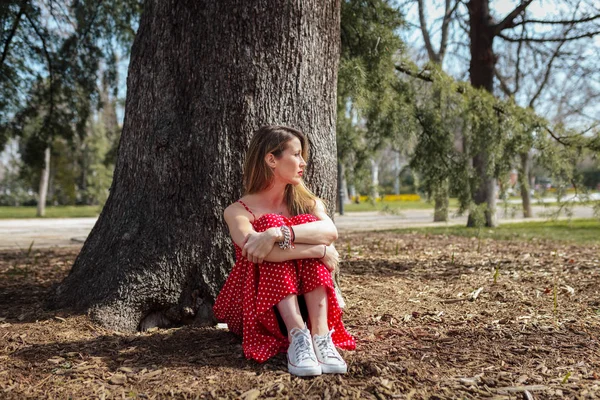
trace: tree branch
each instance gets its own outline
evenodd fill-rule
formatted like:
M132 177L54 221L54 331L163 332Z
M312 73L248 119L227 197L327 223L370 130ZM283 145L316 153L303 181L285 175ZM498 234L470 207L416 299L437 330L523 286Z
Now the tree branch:
M534 95L531 99L529 103L529 108L534 108L535 101L538 99L542 92L549 79L551 70L554 62L557 58L560 53L560 48L565 44L565 40L557 46L548 63L546 71L543 79ZM565 35L571 30L573 25L566 30Z
M412 77L420 79L425 81L432 82L433 82L433 80L430 75L424 73L423 71L416 73L412 70L408 68L404 65L400 64L395 66L396 70Z
M581 23L590 22L600 18L600 15L595 15L589 17L576 20L559 20L551 21L537 20L533 19L520 21L512 24L512 27L531 23L541 24L552 25L566 25L577 24Z
M565 146L571 146L571 144L566 142L562 140L563 138L555 134L554 134L552 130L546 126L543 126L543 127L550 135L553 138L559 143L563 144Z
M425 15L424 5L423 0L418 0L418 10L420 26L422 33L426 49L430 60L434 62L439 62L436 54L432 46L432 45L428 29L426 24Z
M50 80L50 100L49 109L48 113L44 119L44 124L43 128L47 128L50 120L52 118L54 110L54 73L52 61L46 42L44 35L40 32L38 28L31 19L29 15L25 15L28 21L32 27L42 43L43 51L47 61L48 65L48 69Z
M21 17L23 16L25 9L26 3L24 0L21 4L19 11L12 27L6 41L2 54L0 61L0 68L2 67L5 60L8 54L10 44L17 30L20 23Z
M571 37L567 38L534 38L530 37L520 38L514 38L499 34L497 36L507 41L512 42L556 42L571 41L580 39L585 38L591 38L599 34L600 34L600 31L593 31L595 32L590 32L576 36Z
M459 0L456 0L454 6L450 9L451 0L446 0L445 5L445 13L442 24L442 32L439 51L438 56L440 65L442 64L444 59L447 47L449 26L452 19L453 14L455 13L460 2Z
M510 97L514 95L514 93L508 86L506 82L504 77L501 76L497 68L494 68L494 73L496 77L500 83L500 87L504 94Z
M499 34L502 30L513 27L514 21L515 18L526 9L533 0L522 0L521 4L518 6L511 12L499 23L493 26L494 36Z
M515 85L514 92L512 93L517 93L519 91L520 87L521 79L520 79L522 74L520 69L521 63L521 56L523 48L523 42L519 42L517 48L517 57L515 69ZM522 38L526 36L527 32L525 25L521 30L521 36Z

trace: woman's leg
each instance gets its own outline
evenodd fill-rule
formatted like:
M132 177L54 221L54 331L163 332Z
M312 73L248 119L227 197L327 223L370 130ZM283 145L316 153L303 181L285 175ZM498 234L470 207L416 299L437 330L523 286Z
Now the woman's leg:
M312 335L326 335L329 331L327 317L327 294L325 286L318 286L318 287L304 295L307 307Z
M321 367L322 373L347 373L347 365L335 347L332 338L333 331L329 331L327 319L327 294L325 286L319 286L311 291L304 294L309 316L313 346L316 357Z
M316 357L315 352L312 346L312 340L309 330L305 329L296 294L290 294L277 304L277 308L285 324L288 331L288 337L290 344L287 351L288 369L291 374L302 376L310 376L321 375L322 369Z
M290 294L280 301L277 305L277 309L279 312L287 329L288 333L288 338L291 342L290 331L294 328L304 329L304 322L302 318L298 303L296 294Z

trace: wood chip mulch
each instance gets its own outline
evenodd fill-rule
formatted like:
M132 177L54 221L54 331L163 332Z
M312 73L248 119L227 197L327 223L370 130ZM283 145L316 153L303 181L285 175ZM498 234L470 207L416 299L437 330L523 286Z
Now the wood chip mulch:
M79 248L0 252L0 399L44 398L128 398L151 399L239 398L250 400L259 398L476 399L600 399L600 253L598 244L583 246L544 241L485 241L480 244L476 239L417 234L351 233L340 239L337 247L344 258L342 265L342 287L347 304L344 320L359 345L356 351L343 353L349 365L349 374L301 378L289 376L283 354L262 365L242 358L240 339L225 330L189 326L136 334L113 332L91 323L86 316L46 310L43 305L51 286L66 276Z

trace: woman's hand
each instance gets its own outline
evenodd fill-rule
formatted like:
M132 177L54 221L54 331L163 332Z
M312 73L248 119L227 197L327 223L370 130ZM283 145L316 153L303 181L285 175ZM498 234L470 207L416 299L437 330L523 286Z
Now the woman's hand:
M277 228L270 228L265 231L260 233L254 232L247 235L242 250L242 256L247 258L250 262L259 264L263 262L265 257L269 254L278 238L279 238L278 231L281 231Z
M321 260L325 265L330 272L332 272L336 269L338 265L340 260L339 258L339 254L335 248L333 244L326 246L325 255L325 256L321 258Z

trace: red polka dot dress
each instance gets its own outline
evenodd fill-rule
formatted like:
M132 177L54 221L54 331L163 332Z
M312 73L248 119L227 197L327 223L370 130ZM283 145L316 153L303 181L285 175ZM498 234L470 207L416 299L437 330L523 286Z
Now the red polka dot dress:
M281 300L290 294L301 295L322 286L326 287L328 299L328 327L335 330L332 336L334 344L339 348L351 350L355 348L355 341L345 328L341 320L342 312L338 304L331 274L319 259L305 259L280 262L264 262L260 264L252 263L242 256L241 248L235 245L236 262L214 305L214 313L218 320L227 324L230 331L241 336L244 355L259 362L263 362L280 352L286 352L289 344L287 337L280 330L274 308ZM257 232L262 232L270 228L285 225L290 226L317 221L316 217L310 214L303 214L288 218L275 214L265 214L251 223ZM240 201L248 211L252 213L245 204Z

